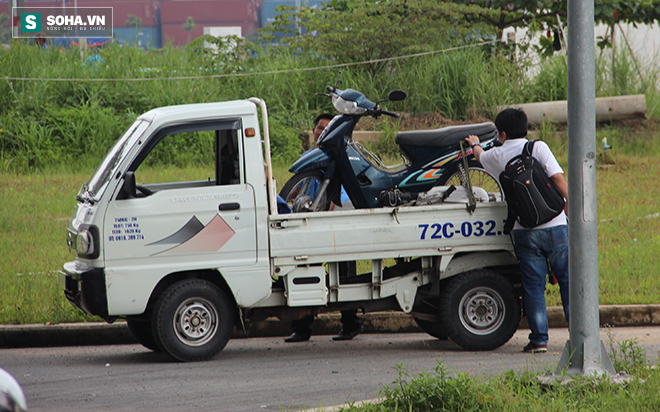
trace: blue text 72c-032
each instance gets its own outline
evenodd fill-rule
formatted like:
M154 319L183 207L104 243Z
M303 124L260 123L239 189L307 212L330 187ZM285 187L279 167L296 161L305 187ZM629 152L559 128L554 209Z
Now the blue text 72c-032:
M493 220L489 220L485 222L479 221L465 221L457 226L450 222L446 223L419 224L418 227L422 229L420 236L420 240L435 239L449 239L455 236L470 237L493 236L502 235L502 230L497 230L497 223Z

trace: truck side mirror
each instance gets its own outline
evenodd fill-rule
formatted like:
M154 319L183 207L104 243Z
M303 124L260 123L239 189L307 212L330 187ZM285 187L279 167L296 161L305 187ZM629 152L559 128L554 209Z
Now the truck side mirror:
M124 182L121 191L120 195L120 199L130 199L136 197L136 181L135 176L133 171L127 171L124 176Z

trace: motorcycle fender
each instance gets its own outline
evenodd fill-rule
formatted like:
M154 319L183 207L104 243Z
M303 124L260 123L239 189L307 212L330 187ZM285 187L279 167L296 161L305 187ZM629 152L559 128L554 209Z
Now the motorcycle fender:
M332 158L325 152L318 148L314 148L303 154L301 158L293 164L289 170L289 172L294 173L294 174L314 169L323 169L332 163Z

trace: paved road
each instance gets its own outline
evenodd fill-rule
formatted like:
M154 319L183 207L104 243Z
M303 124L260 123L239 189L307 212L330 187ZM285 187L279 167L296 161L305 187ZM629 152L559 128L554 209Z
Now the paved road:
M399 364L408 369L409 373L432 372L440 360L451 372L498 373L509 369L543 371L554 369L568 336L565 329L551 329L551 341L548 353L533 355L521 353L528 331L520 330L508 344L493 352L465 352L450 341L439 341L421 333L397 334L363 334L350 342L333 342L330 336L315 336L307 343L285 344L281 338L233 339L216 359L201 363L174 363L164 355L151 352L138 345L122 345L46 348L0 349L0 365L13 374L22 385L27 397L30 411L146 411L203 410L226 411L279 411L340 404L344 402L377 398L379 388L392 382L397 376L393 366ZM660 327L611 328L611 338L603 331L601 338L607 347L610 340L618 342L635 337L652 360L660 350Z

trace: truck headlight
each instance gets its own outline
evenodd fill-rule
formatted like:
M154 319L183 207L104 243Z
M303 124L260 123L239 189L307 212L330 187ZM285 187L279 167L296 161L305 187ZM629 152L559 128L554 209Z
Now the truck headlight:
M99 255L99 232L97 226L81 225L75 239L76 253L77 251L78 256L87 258L96 259Z

